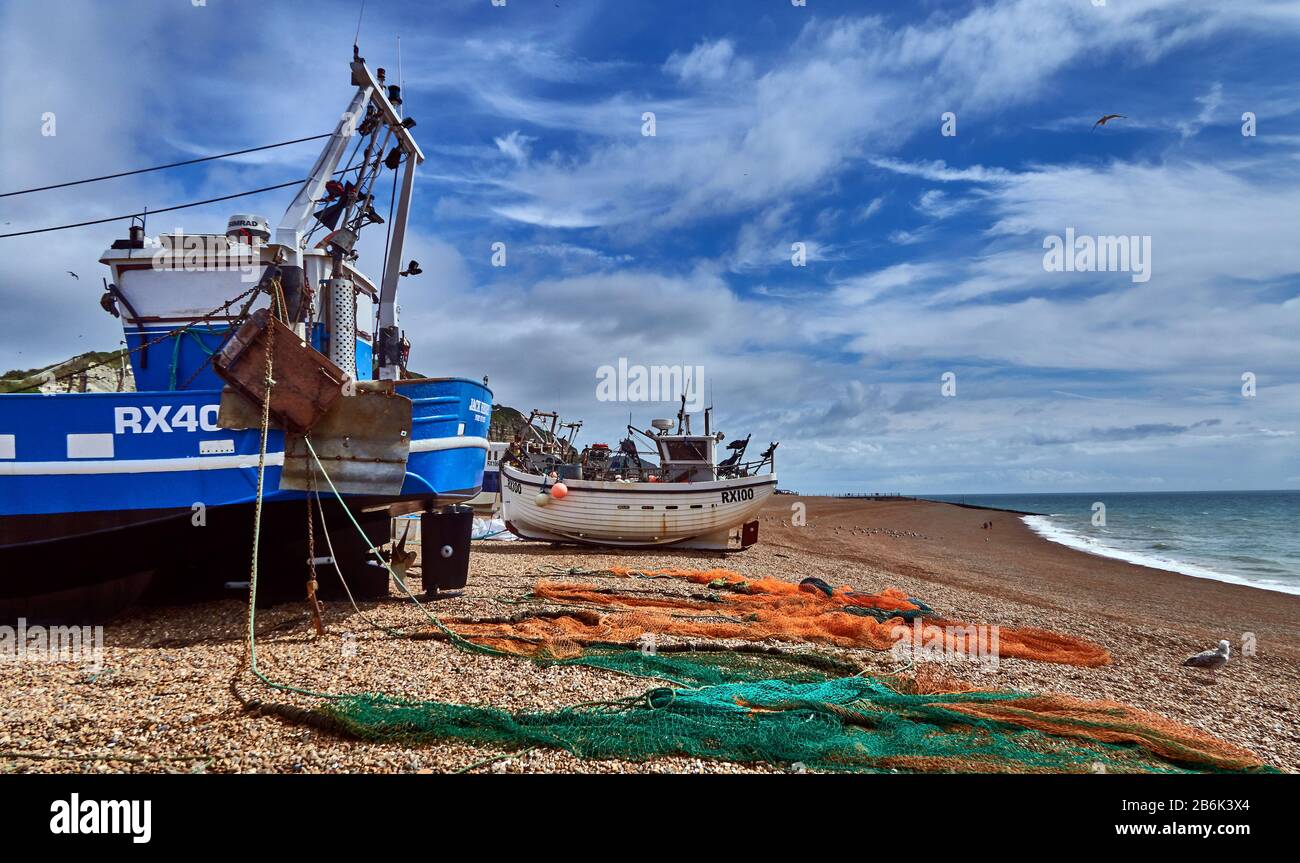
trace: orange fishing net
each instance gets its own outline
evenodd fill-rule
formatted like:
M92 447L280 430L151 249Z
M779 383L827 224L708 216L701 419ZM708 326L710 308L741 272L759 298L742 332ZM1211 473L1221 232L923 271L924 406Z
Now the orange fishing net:
M751 643L767 639L883 649L933 638L942 647L969 648L966 632L977 627L941 619L921 600L892 589L868 595L809 578L797 585L774 579L747 580L728 570L564 571L562 579L541 578L532 597L548 606L497 619L453 622L454 643L466 649L504 652L562 664L577 664L669 682L629 698L588 702L551 711L510 713L499 708L358 694L331 701L324 713L337 727L368 739L412 741L453 739L507 747L551 746L585 758L645 759L672 756L790 764L831 771L1042 772L1094 772L1271 771L1249 751L1146 711L1109 701L978 688L953 677L940 663L917 663L909 675L871 676L842 658ZM998 629L997 654L1096 666L1110 660L1103 648L1080 639L1036 629ZM637 651L636 643L650 634L742 642L724 645L683 640Z
M1252 752L1151 712L1108 700L1086 700L1063 695L1052 694L1021 697L1010 701L950 703L944 708L974 717L1052 734L1111 744L1135 744L1169 761L1210 765L1218 769L1241 770L1259 767L1263 762Z
M1093 667L1110 663L1106 649L1080 638L1029 627L990 627L941 619L922 603L893 588L869 595L843 587L835 589L813 579L799 585L773 578L746 579L729 570L658 570L648 572L621 568L580 574L647 579L676 579L710 587L708 594L682 594L669 591L613 590L590 583L540 578L532 595L551 604L592 608L596 613L532 616L509 622L457 622L452 629L473 642L523 655L568 658L580 655L585 645L636 643L649 634L720 640L806 642L848 648L894 649L900 644L911 651L1016 658Z

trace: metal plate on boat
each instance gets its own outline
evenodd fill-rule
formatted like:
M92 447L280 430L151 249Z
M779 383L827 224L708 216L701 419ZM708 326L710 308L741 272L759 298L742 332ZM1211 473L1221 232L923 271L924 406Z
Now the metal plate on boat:
M392 382L359 383L355 395L341 397L310 432L311 444L335 488L342 494L371 495L397 495L405 481L412 429L412 401L393 391ZM318 469L302 435L290 432L285 434L285 458L279 485L281 489L306 491L314 487L327 495L331 486Z
M226 385L222 391L217 422L218 427L229 430L260 429L262 413L261 405L250 400L230 385ZM270 418L269 427L276 430L281 428L273 414Z
M280 426L299 433L310 431L342 396L345 376L342 370L283 323L263 309L256 311L223 348L214 361L214 369L231 386L259 408L256 422L246 427L261 427L260 408L265 394L266 346L269 334L274 333L272 376L273 381L270 410Z

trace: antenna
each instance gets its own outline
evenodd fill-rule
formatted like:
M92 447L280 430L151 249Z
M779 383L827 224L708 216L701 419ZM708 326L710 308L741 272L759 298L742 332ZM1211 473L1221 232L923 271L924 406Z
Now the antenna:
M353 45L354 49L354 56L356 55L359 43L359 35L365 8L365 4L366 0L361 0L361 1L356 30L354 37L354 41Z
M397 48L398 74L399 92L404 89L404 80L402 72L401 50L400 43L400 35L396 36ZM404 117L404 109L401 101L396 106L400 117Z

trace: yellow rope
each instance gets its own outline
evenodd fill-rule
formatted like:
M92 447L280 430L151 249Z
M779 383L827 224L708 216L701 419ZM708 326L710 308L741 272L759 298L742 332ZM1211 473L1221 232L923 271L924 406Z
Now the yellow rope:
M276 689L322 698L341 698L341 696L315 692L272 681L259 670L257 662L255 630L256 624L256 604L259 563L260 534L264 494L265 461L269 431L270 405L273 386L274 319L270 317L267 330L266 357L259 454L250 573L248 611L248 654L252 673L265 684Z

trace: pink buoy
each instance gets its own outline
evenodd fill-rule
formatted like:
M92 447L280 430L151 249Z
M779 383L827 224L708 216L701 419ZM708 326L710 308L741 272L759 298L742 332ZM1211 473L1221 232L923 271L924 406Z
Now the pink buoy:
M563 499L568 493L567 486L561 482L557 482L552 487L550 495L556 499Z

